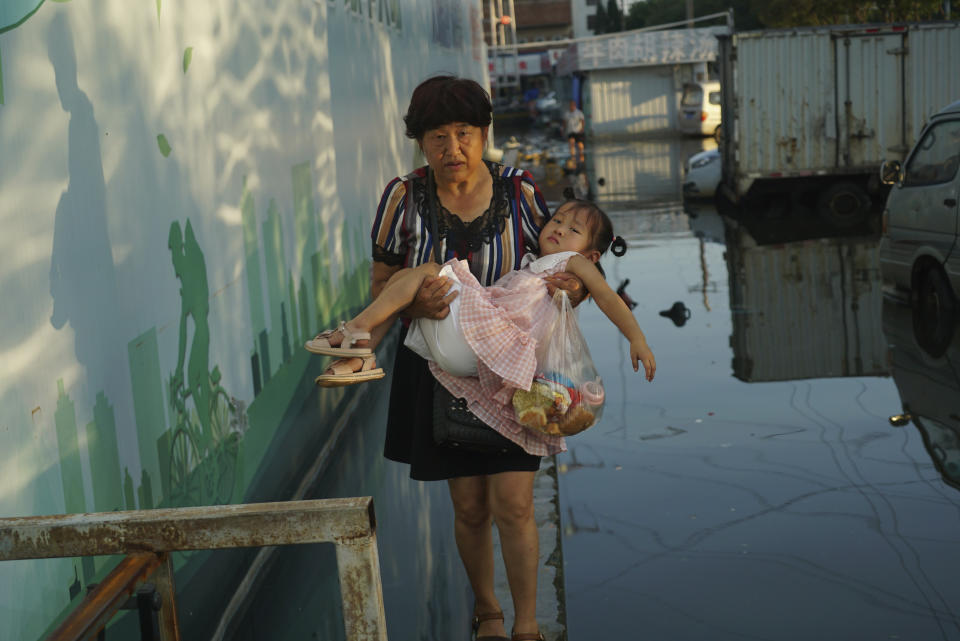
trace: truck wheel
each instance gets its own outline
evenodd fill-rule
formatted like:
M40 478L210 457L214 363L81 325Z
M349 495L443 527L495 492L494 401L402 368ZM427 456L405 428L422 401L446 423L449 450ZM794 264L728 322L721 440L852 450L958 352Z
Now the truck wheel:
M791 202L788 194L771 191L755 191L743 199L743 207L752 216L757 217L762 219L773 220L782 218L790 212L790 208Z
M715 129L713 133L713 138L717 143L718 145L721 144L722 130L722 125L718 125Z
M864 189L855 183L846 181L833 184L818 197L817 210L820 217L825 221L837 228L846 229L854 226L864 221L870 211L871 201Z
M936 358L942 355L950 344L955 330L956 322L957 303L949 282L940 265L930 265L919 274L912 293L913 321L915 337L918 343L927 353Z
M739 212L737 205L731 200L728 194L729 190L725 189L722 182L715 190L713 202L719 214L729 218L736 218Z

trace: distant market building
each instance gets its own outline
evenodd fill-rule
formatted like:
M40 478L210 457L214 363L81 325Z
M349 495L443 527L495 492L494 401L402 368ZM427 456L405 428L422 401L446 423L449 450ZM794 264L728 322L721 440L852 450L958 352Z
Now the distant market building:
M730 32L727 26L618 33L582 39L570 45L559 59L554 70L559 83L565 87L563 93L578 99L588 117L588 132L595 136L647 135L666 134L677 130L679 103L684 84L688 82L702 82L716 77L712 63L716 62L718 51L717 35Z

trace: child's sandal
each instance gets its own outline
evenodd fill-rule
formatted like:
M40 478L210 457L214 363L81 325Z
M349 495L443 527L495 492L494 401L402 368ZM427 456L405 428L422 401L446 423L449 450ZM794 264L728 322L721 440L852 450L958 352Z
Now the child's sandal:
M316 384L322 387L337 387L350 385L358 383L381 379L385 376L384 369L376 367L375 356L369 355L364 357L350 357L336 361L327 369L332 373L319 375L315 380ZM361 360L360 369L355 369L347 363L356 358Z
M304 347L309 351L316 354L335 356L353 356L360 357L372 355L374 351L369 347L347 347L361 340L370 340L370 332L356 332L348 329L345 322L341 322L337 328L323 331L313 339L306 342ZM341 332L342 340L340 344L335 346L330 344L329 338L337 332Z

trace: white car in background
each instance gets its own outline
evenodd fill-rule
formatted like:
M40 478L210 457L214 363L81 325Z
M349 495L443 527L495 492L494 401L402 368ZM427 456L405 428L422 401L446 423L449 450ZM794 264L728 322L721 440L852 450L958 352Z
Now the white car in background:
M718 149L711 149L694 154L684 163L683 195L687 198L712 198L721 179L721 157Z

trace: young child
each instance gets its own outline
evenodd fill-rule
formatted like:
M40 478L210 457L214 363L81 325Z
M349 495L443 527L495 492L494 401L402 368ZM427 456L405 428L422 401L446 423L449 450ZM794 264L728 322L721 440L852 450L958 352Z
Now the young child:
M453 279L460 294L452 301L450 313L444 320L416 319L408 332L407 345L432 362L430 368L447 389L451 378L493 374L501 378L503 386L528 390L536 370L535 339L542 336L556 314L556 307L548 293L544 278L564 270L578 276L604 313L630 342L630 355L635 372L642 363L648 382L653 380L656 368L654 357L630 309L606 282L596 263L610 246L625 250L626 242L613 236L612 224L606 214L591 202L574 200L564 203L544 225L539 236L540 258L527 254L521 269L508 273L490 287L481 286L463 261L450 260L441 267L433 262L398 271L389 280L378 297L356 317L306 343L305 348L313 353L344 357L316 379L320 386L338 386L382 378L383 370L375 366L373 350L402 310L412 303L424 279L444 275Z

